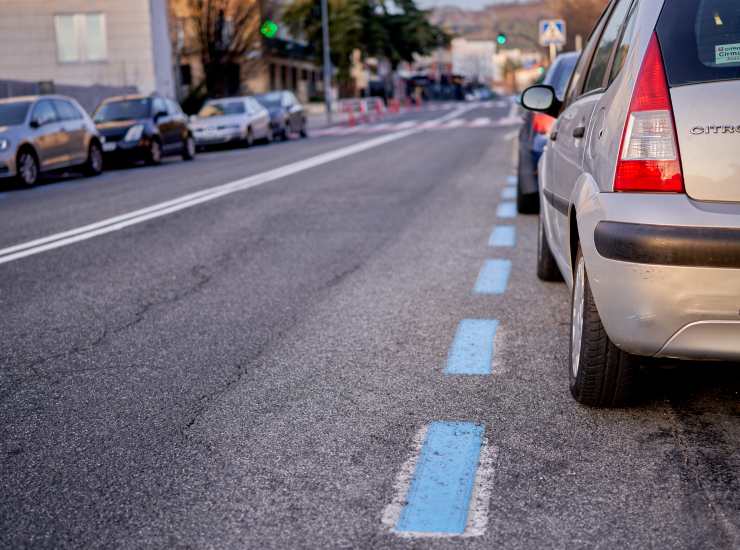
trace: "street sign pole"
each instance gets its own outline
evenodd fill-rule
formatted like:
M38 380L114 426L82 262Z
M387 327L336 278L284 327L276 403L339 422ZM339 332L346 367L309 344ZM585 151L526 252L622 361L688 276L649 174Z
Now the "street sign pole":
M557 46L553 43L552 42L549 46L549 50L550 64L554 63L554 61L557 55Z
M323 45L323 70L324 92L326 115L328 124L332 123L332 109L331 76L332 71L331 67L329 29L328 10L328 0L321 0L322 31Z

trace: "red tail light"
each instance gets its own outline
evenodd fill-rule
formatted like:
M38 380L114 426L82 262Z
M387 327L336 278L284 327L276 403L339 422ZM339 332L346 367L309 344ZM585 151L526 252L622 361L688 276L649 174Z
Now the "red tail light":
M551 131L555 119L552 117L543 113L535 113L532 120L532 128L534 132L538 134L549 135Z
M656 34L653 34L638 77L631 101L619 154L614 185L614 190L624 192L683 192L684 184L672 106L662 56Z

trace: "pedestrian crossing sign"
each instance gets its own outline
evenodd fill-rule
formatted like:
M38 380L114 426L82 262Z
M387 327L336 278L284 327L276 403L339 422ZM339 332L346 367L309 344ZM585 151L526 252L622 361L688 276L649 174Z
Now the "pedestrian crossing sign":
M566 24L564 20L560 19L555 19L551 20L541 20L539 24L539 41L540 45L547 47L551 45L562 46L566 44Z

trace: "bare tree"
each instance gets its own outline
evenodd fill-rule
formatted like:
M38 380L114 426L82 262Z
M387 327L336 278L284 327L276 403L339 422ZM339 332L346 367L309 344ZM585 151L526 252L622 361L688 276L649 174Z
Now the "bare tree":
M260 5L258 0L189 0L189 12L198 44L199 53L205 76L204 84L209 96L216 97L232 93L238 88L240 79L240 70L247 53L259 46Z

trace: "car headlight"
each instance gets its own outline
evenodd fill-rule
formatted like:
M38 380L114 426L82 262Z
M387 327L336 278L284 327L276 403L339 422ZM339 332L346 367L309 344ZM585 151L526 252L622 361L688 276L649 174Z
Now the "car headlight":
M123 141L138 141L141 137L143 133L144 127L142 124L137 124L128 129Z
M5 139L0 139L0 151L3 151L9 148L10 147L10 143L9 140Z

